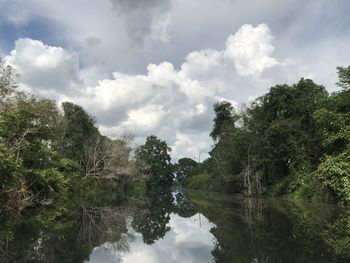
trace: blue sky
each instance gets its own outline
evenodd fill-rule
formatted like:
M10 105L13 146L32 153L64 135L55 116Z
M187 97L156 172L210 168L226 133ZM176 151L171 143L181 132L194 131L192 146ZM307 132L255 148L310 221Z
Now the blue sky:
M212 104L218 100L230 100L238 111L242 104L246 104L265 92L273 85L280 83L293 83L302 77L310 77L331 91L336 90L336 66L350 64L349 44L350 40L350 2L346 0L291 0L287 1L269 0L264 1L222 0L98 0L53 1L45 0L0 0L0 54L22 74L21 88L38 95L52 98L60 102L67 100L80 104L97 119L102 133L111 136L117 136L126 131L135 132L136 143L141 143L147 135L154 134L166 140L172 146L175 159L182 156L196 157L200 151L205 155L210 149L212 143L209 137L213 117Z
M36 39L40 40L49 45L60 46L65 46L66 44L59 37L59 26L49 19L44 17L35 16L26 23L21 25L16 25L7 21L0 23L0 31L1 47L4 53L9 52L15 47L15 41L20 38L27 38Z

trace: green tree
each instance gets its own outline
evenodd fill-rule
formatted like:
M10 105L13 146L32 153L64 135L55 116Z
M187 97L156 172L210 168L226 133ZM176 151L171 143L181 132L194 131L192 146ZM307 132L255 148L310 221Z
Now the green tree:
M235 111L231 103L225 101L214 103L214 109L215 115L213 129L210 134L215 143L214 148L209 153L215 168L213 170L212 176L216 177L213 180L217 181L221 189L227 191L228 189L233 187L231 183L235 174L240 173L242 156L236 158L238 145L234 145L236 141L233 138L240 134L240 129L236 127L235 123L241 118Z
M350 87L350 66L346 67L337 67L338 73L339 83L338 81L337 85L343 88L343 90L348 90Z
M190 176L191 175L194 168L196 167L197 163L197 162L190 158L182 158L178 160L178 161L174 166L176 177L177 182L182 183L186 177Z
M331 194L332 197L341 201L350 202L350 89L349 91L350 80L349 76L350 68L338 67L339 85L344 89L335 93L324 101L314 115L317 121L319 132L321 136L321 143L323 155L321 159L321 162L314 174L318 181L320 188Z
M259 98L248 110L248 117L246 122L247 128L254 136L253 145L253 150L250 155L251 164L256 168L254 169L262 172L268 185L274 184L291 174L304 173L304 176L317 166L321 154L320 143L320 139L314 114L323 100L328 97L324 87L316 84L312 80L306 79L301 79L297 84L291 85L278 85L271 88L269 93Z
M95 122L91 116L80 106L69 102L63 102L62 106L64 113L64 134L60 143L61 151L68 157L78 161L82 160L84 153L84 146L86 145L93 144L98 138L99 134L98 130L95 126Z
M217 141L223 136L227 133L231 131L235 128L235 123L238 119L238 116L235 114L234 109L230 102L224 101L220 102L215 103L214 108L215 116L214 121L214 125L213 129L210 134L214 141Z
M150 176L149 181L149 185L154 186L167 187L171 185L174 177L173 172L173 166L171 163L171 159L170 155L171 149L166 142L159 139L155 136L150 136L146 138L146 143L138 148L136 151L136 159L139 167L141 167L142 172L146 173Z

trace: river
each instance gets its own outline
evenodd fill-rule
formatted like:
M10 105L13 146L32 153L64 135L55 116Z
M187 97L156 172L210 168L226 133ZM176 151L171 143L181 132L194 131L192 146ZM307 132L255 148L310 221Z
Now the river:
M245 262L249 263L264 262L350 262L350 210L346 207L330 204L317 204L276 199L248 199L230 195L175 190L171 192L160 192L153 196L141 199L133 198L104 201L83 202L75 200L58 204L53 208L46 208L21 217L5 218L3 214L0 226L0 262L83 262L98 263L125 262L146 263L151 262L180 263L193 262L203 263L210 262Z

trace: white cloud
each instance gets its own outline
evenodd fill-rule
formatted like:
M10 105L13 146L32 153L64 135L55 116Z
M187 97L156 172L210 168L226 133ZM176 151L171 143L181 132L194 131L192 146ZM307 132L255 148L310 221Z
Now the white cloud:
M256 27L249 25L243 25L235 34L230 36L227 41L225 55L233 60L237 71L240 75L255 75L259 74L266 69L278 65L278 62L273 58L269 56L274 52L274 47L270 44L273 38L269 28L266 24L261 24Z
M7 56L5 58L11 65L15 66L18 71L21 75L21 82L27 87L32 87L33 91L45 95L60 93L72 94L77 92L83 82L78 78L79 68L79 57L77 53L73 52L71 53L59 47L54 47L48 46L39 41L26 38L24 39L18 39L15 44L15 49Z
M162 120L166 113L167 112L164 112L161 105L149 105L137 109L133 109L128 112L128 118L126 122L121 124L129 128L130 130L145 129L149 130L154 129L158 127L162 124Z
M211 141L208 133L194 132L189 132L185 133L177 132L176 135L176 140L172 148L174 156L184 157L185 156L193 159L197 161L203 161L207 156L207 152L209 148Z

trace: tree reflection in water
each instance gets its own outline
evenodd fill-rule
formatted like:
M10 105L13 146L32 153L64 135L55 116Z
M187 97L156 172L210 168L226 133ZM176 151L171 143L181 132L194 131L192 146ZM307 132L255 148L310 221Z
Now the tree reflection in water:
M150 196L146 206L142 207L142 209L138 209L135 214L134 212L132 227L138 232L142 234L143 239L144 243L148 244L152 244L157 240L164 237L166 232L170 230L170 228L168 225L170 218L170 214L172 211L172 207L174 199L172 193L169 191L159 190L155 194Z
M189 194L190 199L198 212L203 214L216 225L211 231L217 240L217 244L212 252L216 262L350 262L350 211L344 207L328 204L314 204L306 202L294 202L283 200L249 199L237 198L221 198L193 195Z
M152 253L158 253L161 262L177 262L187 260L194 262L341 262L350 262L350 211L345 207L322 204L317 205L303 202L292 202L280 200L250 199L186 192L157 191L157 195L152 195L142 200L129 198L116 198L111 195L108 200L104 200L87 198L58 203L53 207L30 213L16 218L4 213L0 214L0 262L86 262L94 255L93 251L100 249L113 252L113 260L131 255L135 250L135 245L138 250L153 248ZM99 257L97 261L108 262ZM102 196L100 192L95 196Z

